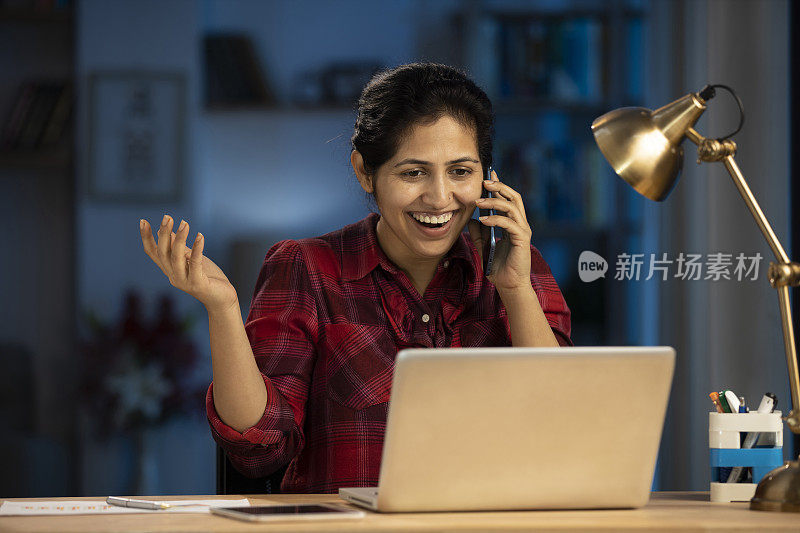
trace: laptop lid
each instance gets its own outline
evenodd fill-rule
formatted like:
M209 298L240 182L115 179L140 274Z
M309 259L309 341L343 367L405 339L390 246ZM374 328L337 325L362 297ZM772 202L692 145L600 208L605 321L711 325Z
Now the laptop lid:
M511 348L411 349L400 351L397 357L380 476L377 509L383 511L430 511L640 507L648 501L674 367L675 351L669 347L577 347L569 348Z

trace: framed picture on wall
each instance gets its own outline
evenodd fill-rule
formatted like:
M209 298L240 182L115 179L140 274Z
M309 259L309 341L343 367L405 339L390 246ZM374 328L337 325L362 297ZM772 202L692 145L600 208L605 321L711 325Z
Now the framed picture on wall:
M88 92L88 195L91 200L134 202L177 202L181 197L184 174L186 85L184 76L177 73L134 71L99 71L90 74Z

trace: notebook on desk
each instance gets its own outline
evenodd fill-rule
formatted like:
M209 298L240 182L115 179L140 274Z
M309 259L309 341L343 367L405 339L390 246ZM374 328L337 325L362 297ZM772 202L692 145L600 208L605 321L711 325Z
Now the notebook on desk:
M357 505L381 512L548 509L631 508L644 506L648 501L674 367L675 353L671 347L577 347L573 348L502 348L410 349L399 352L397 357L378 488L340 488L339 497Z

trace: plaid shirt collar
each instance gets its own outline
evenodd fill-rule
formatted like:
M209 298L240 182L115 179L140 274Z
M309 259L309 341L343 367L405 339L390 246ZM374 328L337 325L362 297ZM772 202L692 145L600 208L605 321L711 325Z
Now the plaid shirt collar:
M376 228L380 215L372 213L357 223L349 225L342 231L341 250L342 278L347 281L353 281L363 278L379 266L389 273L397 274L401 271L386 255L380 246L377 237ZM460 262L470 281L474 281L477 275L475 267L478 257L476 248L472 243L468 234L462 233L442 260L455 260Z

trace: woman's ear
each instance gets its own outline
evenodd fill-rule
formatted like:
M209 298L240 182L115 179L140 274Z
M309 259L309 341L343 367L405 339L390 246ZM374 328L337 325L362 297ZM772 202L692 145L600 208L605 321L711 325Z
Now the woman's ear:
M367 194L374 194L374 189L371 176L365 170L363 156L356 150L351 151L351 163L356 174L358 180L362 188Z

